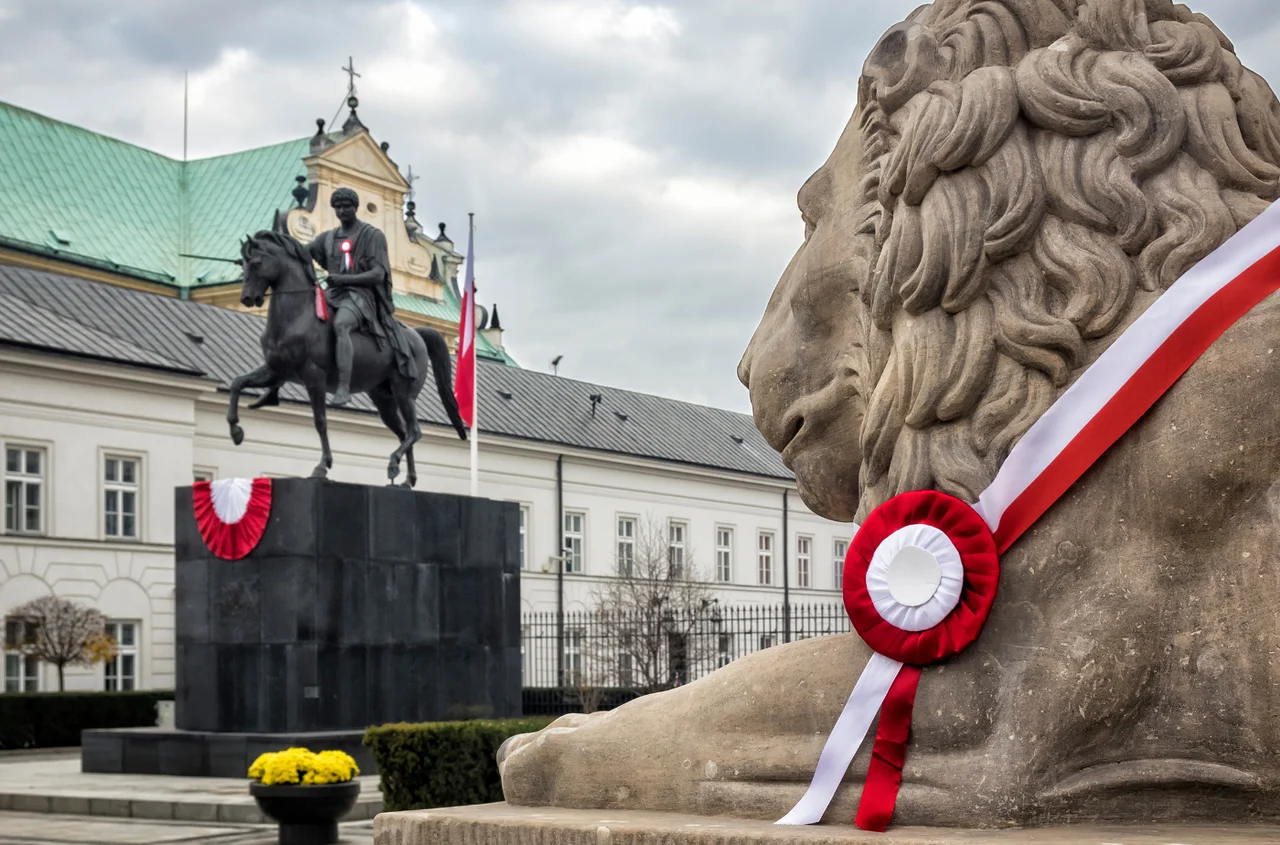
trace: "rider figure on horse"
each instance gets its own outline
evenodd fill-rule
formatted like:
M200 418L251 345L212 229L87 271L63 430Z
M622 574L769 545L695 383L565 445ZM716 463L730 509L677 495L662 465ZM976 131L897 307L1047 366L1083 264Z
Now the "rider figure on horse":
M349 402L353 352L351 333L355 331L366 334L381 348L389 344L399 373L411 382L416 378L416 364L395 321L390 266L386 237L375 227L356 218L359 196L351 188L341 187L333 192L330 202L341 225L322 234L305 247L313 260L328 273L327 300L332 308L338 383L332 401L335 406Z

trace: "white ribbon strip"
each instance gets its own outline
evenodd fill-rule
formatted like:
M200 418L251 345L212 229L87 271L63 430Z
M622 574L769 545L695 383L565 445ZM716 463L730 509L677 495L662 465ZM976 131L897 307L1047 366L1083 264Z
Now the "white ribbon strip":
M1280 245L1280 203L1274 203L1231 238L1188 271L1158 298L1079 378L1028 430L1006 459L989 487L981 495L975 508L994 533L1006 510L1134 375L1156 350L1207 300Z
M790 812L776 824L795 825L815 824L820 821L871 726L892 684L903 664L874 652L857 682L834 727L822 751L811 783L805 794Z
M210 488L212 504L217 517L225 524L236 524L244 517L252 495L253 480L248 478L232 478L212 481Z

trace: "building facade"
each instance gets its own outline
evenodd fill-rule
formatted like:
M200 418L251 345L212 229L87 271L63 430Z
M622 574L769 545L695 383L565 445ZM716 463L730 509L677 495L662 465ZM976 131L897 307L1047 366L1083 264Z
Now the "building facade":
M227 434L226 387L233 377L258 366L263 317L240 308L233 264L238 237L270 227L305 240L334 225L327 197L337 186L357 187L364 217L388 232L398 315L407 324L431 326L456 339L459 304L454 279L460 258L444 231L429 239L415 221L406 179L352 112L342 131L200 162L182 163L0 103L0 145L19 152L18 167L0 173L0 415L0 488L4 520L0 543L0 612L10 644L22 634L9 611L40 595L65 595L104 612L121 652L109 665L67 670L68 689L167 688L174 684L174 489L200 479L308 475L320 455L310 410L297 388L284 388L281 407L241 412L246 441L236 448ZM479 351L480 496L520 503L524 608L531 617L556 613L562 621L554 644L561 656L577 647L574 630L565 639L563 618L599 608L605 588L649 536L685 575L702 580L715 603L726 608L839 603L840 571L851 527L819 519L802 505L790 473L745 415L522 370L504 349L500 328L486 316ZM396 444L363 396L328 414L336 481L384 485L387 457ZM469 449L452 431L433 390L425 390L417 405L425 435L416 448L420 489L459 494L469 493ZM56 672L5 649L3 691L56 689ZM154 206L162 197L176 224L117 211Z

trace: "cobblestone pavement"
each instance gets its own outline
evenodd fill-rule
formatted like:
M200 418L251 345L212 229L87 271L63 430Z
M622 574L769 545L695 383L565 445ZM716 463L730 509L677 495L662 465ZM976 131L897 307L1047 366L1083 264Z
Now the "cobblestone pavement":
M269 825L205 824L139 819L121 819L37 813L0 812L0 845L62 845L69 842L78 845L274 845L277 840L276 827ZM372 820L341 825L341 842L345 845L373 845Z

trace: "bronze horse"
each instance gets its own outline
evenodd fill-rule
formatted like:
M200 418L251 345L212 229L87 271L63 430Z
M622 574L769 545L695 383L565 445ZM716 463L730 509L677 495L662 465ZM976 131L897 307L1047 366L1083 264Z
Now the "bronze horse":
M260 307L270 293L266 330L262 338L264 365L231 381L227 419L232 440L237 446L244 440L237 409L243 388L266 388L269 392L252 404L252 408L278 404L278 386L291 382L304 386L309 396L323 454L311 477L325 477L333 462L327 434L326 395L337 386L333 325L317 316L316 295L318 284L311 258L301 244L286 234L263 231L246 240L241 248L243 275L241 302L250 307ZM393 484L399 475L401 459L407 459L407 488L417 483L412 445L422 437L414 405L429 371L433 371L441 402L461 440L467 440L467 432L449 382L451 370L448 346L438 331L423 327L410 329L398 324L417 364L417 377L411 381L400 375L388 346L380 346L364 335L353 335L354 348L351 392L368 394L386 427L401 440L389 460L388 477Z

